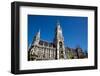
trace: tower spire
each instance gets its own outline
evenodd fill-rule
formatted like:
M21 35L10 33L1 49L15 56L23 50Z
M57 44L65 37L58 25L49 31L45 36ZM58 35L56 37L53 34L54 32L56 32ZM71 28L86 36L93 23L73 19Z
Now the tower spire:
M57 19L57 27L56 28L54 41L56 48L56 59L61 59L66 58L65 51L64 43L64 39L61 27L60 28L60 23Z
M40 38L40 28L37 34L37 37Z
M57 25L56 29L57 31L61 31L62 33L62 29L60 25L60 21L58 19L57 21Z
M58 19L57 21L57 28L61 28L60 25L60 23Z
M57 25L60 25L60 23L58 19L57 21Z
M40 40L40 28L33 40L33 44L35 45L39 45L38 44Z

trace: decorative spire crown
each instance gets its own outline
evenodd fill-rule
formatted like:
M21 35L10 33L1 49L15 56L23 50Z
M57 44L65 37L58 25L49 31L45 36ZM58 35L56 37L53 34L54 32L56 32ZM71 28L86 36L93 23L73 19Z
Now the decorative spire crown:
M57 20L57 29L61 29L59 20Z
M60 23L58 19L57 21L57 25L60 25Z
M37 36L41 37L40 36L40 28L37 34Z

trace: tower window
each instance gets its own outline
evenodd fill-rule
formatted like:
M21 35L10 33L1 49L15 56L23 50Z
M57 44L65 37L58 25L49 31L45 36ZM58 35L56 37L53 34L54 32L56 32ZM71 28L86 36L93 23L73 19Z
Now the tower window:
M59 42L59 45L61 49L62 47L62 42Z

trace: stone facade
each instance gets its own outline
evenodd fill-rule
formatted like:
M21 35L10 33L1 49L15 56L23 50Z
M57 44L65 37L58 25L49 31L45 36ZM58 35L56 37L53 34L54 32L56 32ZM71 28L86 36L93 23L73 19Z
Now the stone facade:
M55 30L55 37L53 42L51 42L45 41L40 39L40 30L33 39L33 41L30 47L29 46L28 55L28 59L29 61L38 60L49 60L64 59L74 59L87 58L87 56L80 47L75 48L75 49L67 47L64 46L64 39L62 31L62 27L61 29L60 24L61 23L57 22L57 26Z

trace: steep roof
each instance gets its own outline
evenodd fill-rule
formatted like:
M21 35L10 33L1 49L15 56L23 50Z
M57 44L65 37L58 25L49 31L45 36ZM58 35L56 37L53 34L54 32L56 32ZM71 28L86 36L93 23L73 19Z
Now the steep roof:
M55 47L54 43L42 40L40 40L39 43L39 45L41 45L44 46L42 45L50 47Z

